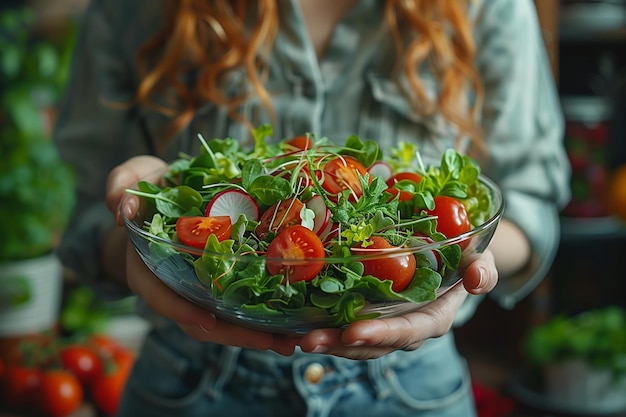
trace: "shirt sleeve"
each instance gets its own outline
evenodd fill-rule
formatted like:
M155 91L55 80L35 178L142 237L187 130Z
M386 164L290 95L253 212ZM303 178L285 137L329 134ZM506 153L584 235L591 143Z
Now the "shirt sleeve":
M107 210L105 203L105 188L107 176L111 169L132 155L150 152L150 146L140 119L130 104L133 97L134 77L127 51L123 47L124 32L121 20L113 13L116 9L123 12L124 8L118 0L108 1L94 0L89 5L82 19L80 32L75 49L70 75L55 127L54 138L61 155L75 170L77 203L72 217L58 249L59 256L64 265L76 273L79 279L94 282L103 290L110 289L112 284L100 279L102 269L99 254L99 247L104 234L115 224L113 215Z
M559 242L559 211L569 199L569 180L570 168L563 143L564 124L556 87L539 26L535 8L531 0L487 0L478 21L476 42L478 53L477 64L485 84L485 99L483 126L490 156L484 171L502 187L505 204L504 217L516 224L524 231L532 247L532 258L524 270L513 276L502 277L492 294L504 308L509 308L533 290L546 275L553 261Z

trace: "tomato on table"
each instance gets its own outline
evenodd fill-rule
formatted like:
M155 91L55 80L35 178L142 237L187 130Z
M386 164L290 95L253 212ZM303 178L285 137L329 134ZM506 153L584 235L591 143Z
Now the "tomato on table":
M262 239L265 239L269 232L279 233L284 230L294 225L299 225L302 220L299 214L305 205L298 199L294 197L289 199L277 202L269 208L262 214L255 231L258 236Z
M90 388L91 399L96 407L103 415L110 416L115 415L118 410L123 391L133 366L135 360L135 356L134 352L127 348L119 345L112 353L107 364L105 371L97 378L93 382Z
M310 280L316 276L323 269L324 263L322 259L325 255L323 244L320 239L315 233L301 225L294 225L280 232L272 241L269 246L266 255L267 259L267 269L272 275L283 274L289 282L306 281ZM276 259L286 259L282 261Z
M323 174L323 179L322 186L330 195L337 195L345 190L350 190L352 199L360 197L363 193L359 179L359 175L364 176L367 174L366 168L355 158L348 156L339 156L327 162L322 168Z
M434 196L435 206L433 210L426 210L427 214L431 216L438 216L436 230L444 235L448 238L452 238L471 230L471 226L466 208L460 201L452 197L446 196ZM469 242L465 241L459 244L463 249Z
M103 372L103 363L98 353L93 349L87 346L79 345L70 345L61 349L59 355L64 368L74 374L83 385L88 386L97 377Z
M71 372L64 370L51 370L43 373L38 391L38 397L40 401L39 407L46 416L53 417L65 417L77 410L81 406L84 396L83 388L78 380Z
M185 216L178 219L175 226L177 235L181 242L187 245L204 250L207 241L210 235L215 235L220 242L230 237L232 226L231 220L229 216Z
M416 260L412 253L406 253L397 255L384 257L373 259L366 259L361 261L364 268L363 276L371 275L381 280L392 280L392 291L400 292L404 290L411 281L415 273L416 267ZM372 236L368 241L369 245L365 246L361 245L352 249L358 255L374 254L382 253L384 249L396 248L383 237L379 236ZM373 251L376 249L381 249L381 252ZM358 249L363 248L363 250Z
M17 409L28 408L32 405L32 399L39 388L42 378L42 374L40 369L33 367L24 366L19 364L7 362L2 381L0 394L0 398L4 404L11 408Z
M89 336L86 344L94 349L101 354L112 356L115 351L121 348L119 342L112 337L106 334L100 333L94 333Z
M113 368L104 373L94 381L91 387L91 398L95 406L100 412L106 416L114 416L118 410L121 398L131 369L122 365L116 364Z
M113 353L112 358L115 363L117 367L121 368L124 372L129 373L134 365L135 359L135 353L131 350L125 347L120 347Z

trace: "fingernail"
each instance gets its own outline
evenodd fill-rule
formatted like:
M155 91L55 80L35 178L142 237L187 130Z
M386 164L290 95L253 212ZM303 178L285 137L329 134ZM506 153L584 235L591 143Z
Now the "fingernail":
M133 219L134 216L137 210L137 204L136 200L131 198L127 200L123 208L125 216L129 219Z
M318 345L310 352L313 353L325 353L329 350L327 346L323 345Z
M478 284L476 288L480 288L483 286L486 279L486 275L487 273L485 269L486 268L480 267L478 268L479 276L479 280Z
M345 346L352 347L356 347L361 346L365 344L365 341L361 340L358 340L350 344L348 344Z

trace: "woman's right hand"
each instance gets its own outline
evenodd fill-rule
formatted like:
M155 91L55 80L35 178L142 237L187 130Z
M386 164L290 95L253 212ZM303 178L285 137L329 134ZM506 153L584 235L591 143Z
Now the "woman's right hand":
M110 242L105 244L103 258L108 263L112 262L121 263L120 256L125 260L125 268L122 272L128 286L134 293L143 298L149 307L158 314L174 321L188 334L196 340L263 350L273 350L284 355L291 355L300 338L291 338L248 329L223 321L207 310L181 297L159 280L147 267L129 241L119 213L122 209L128 218L133 218L139 206L137 197L124 199L124 207L120 206L126 189L133 186L140 180L158 182L168 165L163 161L153 156L138 156L130 159L112 170L107 181L106 203L110 211L116 215L118 226L106 239ZM118 254L116 258L110 254Z

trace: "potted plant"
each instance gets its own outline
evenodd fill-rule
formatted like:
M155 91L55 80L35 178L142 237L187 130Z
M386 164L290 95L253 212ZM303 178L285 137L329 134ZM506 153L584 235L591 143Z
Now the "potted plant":
M62 285L62 268L53 251L65 227L74 202L74 179L71 170L60 158L50 137L53 111L65 82L73 39L73 29L59 39L37 36L33 29L34 15L30 9L10 9L0 12L0 153L2 160L0 167L0 337L5 338L40 332L53 326L58 315Z
M626 410L626 340L626 312L620 307L609 306L585 311L575 315L556 315L543 324L531 329L524 342L524 351L531 366L540 377L543 394L556 404L570 410L597 412L610 412Z

